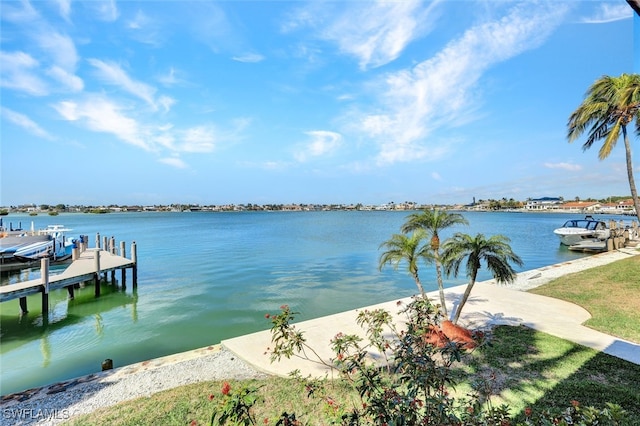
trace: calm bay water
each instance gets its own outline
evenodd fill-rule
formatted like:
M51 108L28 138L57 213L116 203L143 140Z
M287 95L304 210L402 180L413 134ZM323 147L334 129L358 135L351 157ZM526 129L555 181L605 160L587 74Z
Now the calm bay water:
M59 223L75 230L68 236L89 235L90 246L94 245L96 233L125 242L129 253L131 242L135 241L138 249L138 288L133 292L129 270L126 291L103 285L101 298L93 298L93 285L77 291L75 300L68 300L65 289L50 294L50 312L47 319L42 318L39 295L28 298L29 314L20 317L17 300L1 304L0 374L2 395L99 371L103 359L113 358L115 367L218 343L224 339L269 328L265 313L278 311L279 305L288 304L299 313L299 321L413 295L416 290L413 280L404 270L378 269L379 245L398 231L409 212L337 212L158 213L62 214L56 217L9 215L4 222L29 228L33 220L37 229ZM525 263L518 271L528 270L585 256L561 247L552 231L574 215L515 213L463 213L471 224L445 232L443 239L455 231L469 233L502 234L510 238L512 247ZM426 290L436 290L435 267L423 265L419 272ZM39 277L39 271L34 270L3 277L2 284ZM465 276L446 281L447 286L465 283ZM479 280L490 279L486 272L482 271Z

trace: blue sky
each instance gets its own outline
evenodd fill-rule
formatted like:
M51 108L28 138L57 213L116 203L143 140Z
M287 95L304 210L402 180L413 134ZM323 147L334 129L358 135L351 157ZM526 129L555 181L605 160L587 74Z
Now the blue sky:
M1 1L1 162L0 205L37 204L99 204L352 203L378 204L390 202L467 203L475 199L562 196L569 199L629 194L622 143L604 162L597 159L597 148L583 153L580 142L567 143L566 120L582 100L586 90L599 76L634 72L634 51L640 43L631 8L623 1L409 1L255 1L56 1ZM639 172L640 158L635 157L635 172ZM640 152L635 135L632 144Z

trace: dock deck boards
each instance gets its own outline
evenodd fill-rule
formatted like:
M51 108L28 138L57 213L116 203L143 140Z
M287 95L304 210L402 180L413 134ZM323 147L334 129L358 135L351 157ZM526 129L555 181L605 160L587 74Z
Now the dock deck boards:
M95 272L95 257L96 249L89 249L80 254L79 258L73 261L62 273L49 276L49 290L55 290L75 284L93 279ZM26 296L43 292L44 290L42 278L1 286L0 287L0 302L6 301ZM135 262L130 259L110 253L111 252L99 249L100 273L103 273L135 266Z

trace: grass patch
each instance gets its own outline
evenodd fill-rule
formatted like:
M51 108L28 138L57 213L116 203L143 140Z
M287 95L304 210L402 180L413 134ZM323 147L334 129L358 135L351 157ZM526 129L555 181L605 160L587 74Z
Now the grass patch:
M506 403L511 407L513 414L522 413L527 406L541 412L542 408L563 409L569 406L574 399L584 406L593 406L602 408L605 401L617 403L627 410L634 421L629 424L640 425L640 366L556 337L524 327L499 326L495 329L491 347L473 356L469 364L473 372L479 373L481 377L495 376L494 389L498 396L495 403Z
M599 331L634 342L640 343L640 281L640 256L635 256L617 262L560 277L545 285L530 290L531 293L543 295L568 301L584 307L593 316L584 325Z
M78 426L104 425L125 426L188 425L195 421L196 425L208 425L216 402L209 400L209 395L214 394L219 398L222 381L211 381L188 385L160 392L149 397L140 398L111 407L98 410L93 413L75 418L68 424ZM263 424L264 419L269 419L269 424L274 424L276 419L285 411L289 413L295 412L299 420L306 425L320 425L331 424L325 421L335 405L330 406L327 399L322 397L308 397L304 384L300 379L274 377L262 380L250 380L242 383L260 386L260 395L265 401L255 405L255 413L258 424ZM358 396L347 383L340 381L328 382L326 384L326 396L336 401L349 401ZM239 386L239 382L230 381L231 387Z

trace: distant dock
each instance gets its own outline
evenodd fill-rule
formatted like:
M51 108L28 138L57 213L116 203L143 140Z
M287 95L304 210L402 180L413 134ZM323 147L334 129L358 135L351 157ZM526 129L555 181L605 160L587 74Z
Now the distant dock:
M0 303L19 298L22 313L27 313L27 296L40 293L42 297L42 314L49 312L48 296L50 291L67 288L70 298L74 299L74 289L80 285L91 281L95 282L95 296L100 297L100 278L101 274L111 273L111 282L115 282L115 272L120 269L122 276L122 285L125 286L126 280L126 269L132 269L132 282L134 289L137 285L137 250L135 241L131 246L131 258L126 258L124 241L120 243L120 251L117 255L114 237L109 240L104 238L104 250L101 246L99 233L96 237L96 247L88 249L86 239L79 244L73 251L72 262L61 274L49 275L49 258L41 259L41 278L17 283L0 286Z

